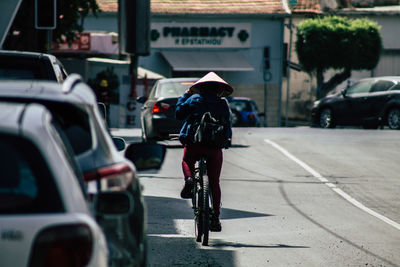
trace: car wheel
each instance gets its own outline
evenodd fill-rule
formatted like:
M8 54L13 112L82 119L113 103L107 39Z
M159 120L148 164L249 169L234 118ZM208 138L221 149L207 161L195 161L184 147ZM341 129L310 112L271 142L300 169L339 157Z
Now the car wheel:
M322 128L333 128L334 126L332 112L330 108L324 108L320 113L319 122L319 126Z
M400 129L400 109L396 107L397 108L392 108L388 113L387 118L387 122L390 129L396 129L396 130Z

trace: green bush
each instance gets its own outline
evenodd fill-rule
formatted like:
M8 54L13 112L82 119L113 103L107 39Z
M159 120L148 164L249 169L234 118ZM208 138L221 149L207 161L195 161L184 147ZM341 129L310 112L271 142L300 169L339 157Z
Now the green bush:
M358 19L352 20L345 17L330 16L319 18L307 19L301 22L297 27L297 41L295 45L299 60L307 72L310 72L317 69L321 69L325 70L331 68L338 69L345 68L358 70L365 69L371 70L377 65L382 47L381 38L378 25L374 22L367 19Z

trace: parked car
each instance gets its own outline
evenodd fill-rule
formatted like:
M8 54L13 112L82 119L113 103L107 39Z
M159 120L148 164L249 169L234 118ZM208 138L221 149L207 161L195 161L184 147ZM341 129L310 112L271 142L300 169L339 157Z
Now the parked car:
M62 64L55 56L48 54L32 52L13 51L5 50L0 50L0 80L7 79L16 79L49 80L61 83L65 80L68 75L67 72Z
M264 114L259 112L257 107L255 103L252 99L244 97L227 97L228 102L231 110L231 114L232 126L241 127L260 127L261 123L260 118Z
M86 193L82 177L78 166L68 152L64 142L60 137L62 135L51 114L42 105L32 104L0 103L0 168L1 172L0 185L0 266L93 266L108 266L108 252L105 236L90 212L85 197ZM110 203L99 202L99 206L108 207ZM107 208L101 211L108 212Z
M140 96L137 101L143 104L141 111L141 118L142 138L144 141L153 140L164 140L169 138L169 134L178 134L184 122L175 118L175 109L178 98L192 85L200 78L165 78L157 81L151 90L148 99Z
M93 195L99 192L116 191L129 192L131 196L131 204L134 210L130 215L123 218L103 217L98 220L112 247L119 247L111 255L111 262L118 262L124 266L134 266L145 265L146 259L145 207L140 185L134 164L119 152L107 130L103 119L100 113L95 96L91 89L84 83L79 75L71 74L61 85L54 82L38 81L5 81L0 84L0 101L31 103L39 103L45 105L55 117L71 146L76 159L83 173L84 178L88 185L89 194ZM161 167L162 159L153 168Z
M315 102L311 112L312 118L312 125L324 128L332 128L338 125L345 126L362 126L365 128L375 128L382 127L386 125L393 129L400 129L400 76L395 77L379 77L362 79L340 92L327 96Z

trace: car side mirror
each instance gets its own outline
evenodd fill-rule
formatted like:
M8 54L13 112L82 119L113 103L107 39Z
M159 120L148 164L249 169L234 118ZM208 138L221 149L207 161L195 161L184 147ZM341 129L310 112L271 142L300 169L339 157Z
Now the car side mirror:
M346 88L342 90L341 89L341 93L343 97L346 97L347 89Z
M161 144L153 143L131 143L127 148L125 152L125 157L132 161L135 165L138 170L160 169L164 160L166 152L166 146Z
M148 97L140 96L142 97L137 97L136 100L137 102L142 104L146 102L147 98Z
M133 209L133 205L132 204L134 200L130 192L122 191L114 191L112 192L99 192L94 195L95 211L97 215L108 217L113 217L128 216L132 213Z
M126 144L124 139L119 137L112 137L112 139L118 151L122 151L126 148Z

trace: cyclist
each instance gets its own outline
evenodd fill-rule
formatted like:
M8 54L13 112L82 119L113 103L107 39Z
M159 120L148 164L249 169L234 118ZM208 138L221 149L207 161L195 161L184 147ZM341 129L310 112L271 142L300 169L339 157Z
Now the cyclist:
M181 129L179 138L184 147L182 165L185 183L181 193L181 198L192 198L193 194L193 177L195 166L195 162L202 156L207 156L207 173L209 180L213 201L213 206L214 214L210 222L210 231L221 231L221 224L219 219L221 198L220 180L220 176L223 160L222 149L214 147L206 147L193 143L194 132L193 125L195 122L199 122L205 112L211 112L212 115L220 118L227 122L226 133L227 140L231 140L232 132L230 122L230 110L226 100L221 98L230 95L234 89L214 72L210 72L190 87L178 100L176 110L176 118L185 121ZM226 149L230 145L228 141L225 147Z

